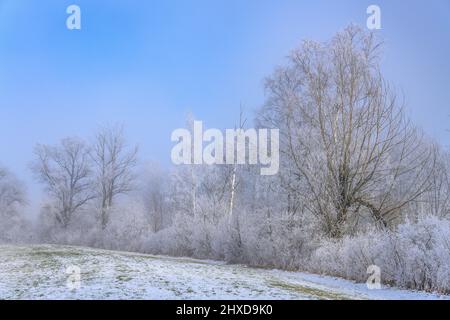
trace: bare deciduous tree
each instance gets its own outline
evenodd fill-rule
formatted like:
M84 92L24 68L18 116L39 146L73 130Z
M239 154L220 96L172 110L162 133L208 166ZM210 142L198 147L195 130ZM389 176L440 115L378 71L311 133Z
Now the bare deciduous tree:
M425 144L421 134L407 120L395 94L382 77L379 66L380 44L372 33L363 31L357 27L352 26L339 33L328 43L304 42L301 48L291 54L288 66L278 69L272 78L267 81L269 99L258 120L264 124L280 128L282 154L285 158L286 172L290 175L288 189L300 195L308 208L321 222L326 232L332 237L340 237L348 226L356 223L365 211L380 225L387 226L397 217L401 209L424 193L429 187L429 177L434 161L434 150Z
M66 229L70 223L74 214L95 197L91 190L92 185L90 165L90 161L88 153L88 148L83 141L72 138L67 138L62 140L59 146L36 145L35 152L36 159L31 168L39 181L45 184L46 190L54 202L56 208L55 217L58 223Z
M91 153L93 159L96 166L97 193L100 199L101 213L100 217L102 228L106 228L109 218L109 209L113 206L114 200L118 195L129 193L132 189L135 176L133 173L133 169L137 162L137 157L138 147L128 148L125 141L122 127L118 125L104 128L97 134Z

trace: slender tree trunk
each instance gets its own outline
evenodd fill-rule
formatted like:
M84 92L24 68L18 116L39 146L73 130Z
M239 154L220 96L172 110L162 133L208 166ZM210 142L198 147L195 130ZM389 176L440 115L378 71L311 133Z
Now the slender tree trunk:
M231 192L229 208L229 222L230 226L232 226L233 220L233 214L234 202L236 186L236 174L237 168L236 163L233 168L232 178L231 185Z

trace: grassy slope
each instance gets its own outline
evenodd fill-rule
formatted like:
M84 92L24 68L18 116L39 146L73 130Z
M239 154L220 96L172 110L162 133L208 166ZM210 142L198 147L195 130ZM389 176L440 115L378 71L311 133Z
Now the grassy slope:
M365 299L369 298L424 299L447 298L428 294L393 289L379 290L369 290L362 284L356 284L344 280L301 273L249 268L238 265L226 265L222 263L181 258L174 258L74 247L45 245L35 246L0 246L0 299L7 299ZM71 291L66 285L68 277L65 269L70 266L78 266L81 270L81 288Z

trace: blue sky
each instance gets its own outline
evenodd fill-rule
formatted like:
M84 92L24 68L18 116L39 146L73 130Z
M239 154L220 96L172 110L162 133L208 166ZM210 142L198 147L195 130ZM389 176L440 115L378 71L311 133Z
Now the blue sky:
M382 14L382 30L378 31L386 40L383 68L386 76L405 95L409 114L428 133L446 145L450 143L450 91L450 1L380 1L196 0L191 1L75 0L0 0L0 163L8 167L27 183L32 194L38 190L32 179L28 167L35 143L55 143L65 136L90 137L100 124L119 122L125 124L129 141L140 145L141 160L155 160L167 165L170 161L171 132L185 123L186 113L191 112L209 127L233 127L238 118L240 103L249 115L264 102L263 81L304 38L327 40L337 31L354 22L365 27L367 17L366 9L369 4L379 4ZM71 4L80 5L82 13L82 30L69 31L66 27L66 8Z

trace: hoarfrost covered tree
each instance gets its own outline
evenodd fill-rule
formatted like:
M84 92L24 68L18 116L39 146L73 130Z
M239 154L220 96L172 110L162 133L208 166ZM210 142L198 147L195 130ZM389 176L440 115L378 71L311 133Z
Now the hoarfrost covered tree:
M437 154L436 164L431 179L431 187L421 198L422 207L417 209L423 213L427 213L435 215L439 217L450 217L450 152L438 149Z
M211 234L218 224L220 219L224 216L227 208L226 201L219 190L224 190L226 181L216 181L218 166L199 165L193 166L182 165L175 168L170 176L170 207L174 217L173 224L175 240L186 253L200 257L205 257L212 251L211 244Z
M32 169L37 179L44 184L47 192L51 199L54 208L54 216L56 220L63 228L67 228L72 220L74 215L84 207L91 200L96 196L92 192L92 172L90 166L89 150L86 144L81 140L74 138L66 138L61 141L60 145L55 146L41 145L36 145L35 152L36 159L32 165Z
M229 223L231 227L236 220L234 219L233 212L235 204L235 197L238 181L237 182L238 166L237 162L238 154L234 154L231 174L230 193L230 199L228 217L229 215ZM241 106L239 121L239 127L237 135L236 140L238 140L243 137L245 143L246 139L244 135L244 127L247 119L243 119L243 111ZM240 152L245 152L245 147L244 150L240 150ZM249 146L249 151L253 146Z
M382 77L379 65L381 44L374 35L355 26L350 26L326 43L307 41L290 55L288 65L277 70L267 82L268 100L259 117L259 122L268 126L280 128L281 153L287 167L284 171L287 188L301 197L309 212L318 218L324 230L331 237L341 237L343 233L351 230L366 213L380 226L390 226L399 216L401 209L417 199L430 187L429 177L434 163L434 150L425 143L421 133L411 125L404 115L403 109L394 92Z
M22 205L26 204L24 187L10 171L0 166L0 211L7 214L7 213L12 211L16 211L17 205Z
M142 195L144 204L147 214L148 221L153 232L157 232L168 226L171 219L169 210L170 200L168 175L155 164L151 164L144 174L145 180L143 183L143 188Z
M6 168L0 167L0 242L12 242L16 240L25 238L23 234L24 230L25 222L21 211L26 203L26 194L25 189L21 182L8 170Z
M135 177L133 170L137 162L137 154L138 150L137 146L129 148L126 143L122 126L115 125L103 128L97 134L92 149L91 156L95 164L96 180L96 192L100 200L100 215L101 225L104 230L107 226L109 221L109 212L114 203L114 200L120 195L129 193L133 188L133 184Z

